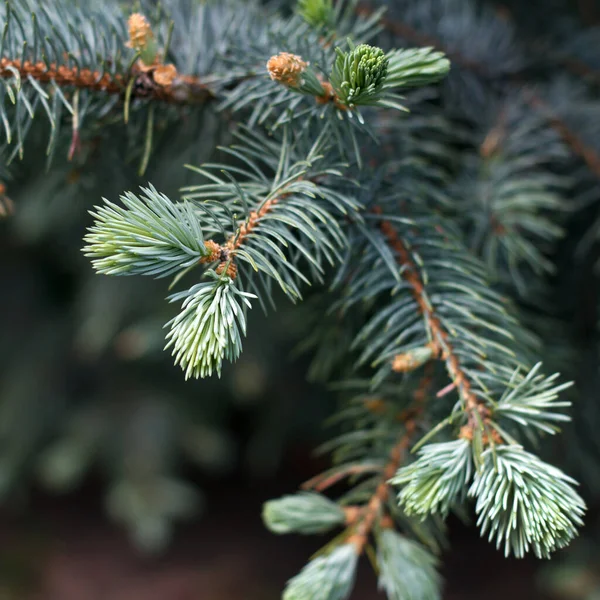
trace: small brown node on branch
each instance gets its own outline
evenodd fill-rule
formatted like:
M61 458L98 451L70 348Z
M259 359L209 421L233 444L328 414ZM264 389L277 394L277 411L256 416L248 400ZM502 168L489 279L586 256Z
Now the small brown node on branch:
M199 262L204 263L216 262L216 261L220 260L221 251L222 249L219 244L212 240L208 240L203 244L209 253L201 258Z
M331 83L325 80L320 76L318 76L319 80L323 89L323 94L319 96L315 96L316 100L318 104L334 104L337 109L341 110L348 110L348 106L347 106L340 101Z
M380 415L386 413L386 404L384 400L380 398L369 398L365 400L364 405L367 410L373 414L377 414Z
M384 514L381 518L379 522L379 524L380 528L385 530L386 529L388 530L396 528L394 522L392 518L389 514Z
M349 506L344 508L345 520L346 525L350 526L356 523L359 519L363 510L362 507L356 506Z
M496 216L492 215L490 218L490 220L494 234L501 236L506 235L507 231L506 227L498 220Z
M490 444L490 438L493 443L499 445L504 443L504 441L499 433L494 429L490 427L487 427L482 434L482 443L485 447ZM474 436L474 424L470 423L461 427L461 429L458 437L461 439L465 439L472 443Z
M485 158L488 158L495 154L499 148L503 138L503 131L499 128L494 128L489 131L482 143L480 147L480 155Z
M164 65L161 64L156 67L153 73L153 78L154 82L163 87L170 86L178 75L176 67L172 64L168 64Z
M437 358L439 351L437 344L431 342L422 348L415 349L408 352L396 355L393 360L392 365L392 371L400 373L404 373L416 370L418 368L433 358Z
M219 275L226 274L229 278L233 280L237 277L237 272L238 270L236 265L232 262L221 262L217 267L215 272Z
M6 195L6 187L4 183L0 182L0 219L8 217L14 214L14 204L12 200Z

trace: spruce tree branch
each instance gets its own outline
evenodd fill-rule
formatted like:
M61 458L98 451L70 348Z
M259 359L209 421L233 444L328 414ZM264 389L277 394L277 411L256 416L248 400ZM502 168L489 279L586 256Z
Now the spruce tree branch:
M379 472L382 467L378 464L371 464L361 465L349 464L344 468L333 473L328 472L322 473L304 482L300 487L304 490L313 490L322 492L339 482L346 477L361 475L366 473Z
M5 57L0 60L0 77L7 79L15 76L15 70L19 72L21 79L26 80L30 77L41 83L47 83L53 81L58 85L105 92L111 94L124 94L129 85L132 84L131 96L151 99L174 104L192 104L199 103L215 98L214 93L196 77L184 75L177 75L169 85L162 85L156 82L152 74L152 69L141 69L136 62L128 75L103 73L85 68L72 67L52 63L48 66L43 60L35 63L18 59L10 59Z
M222 246L213 240L208 240L205 244L210 253L199 261L202 263L219 262L216 270L218 274L222 274L226 269L228 274L233 280L237 275L237 268L234 261L236 251L242 246L247 238L257 227L261 219L271 212L276 205L290 193L285 191L279 195L268 199L255 211L251 211L247 219L241 223L237 231L232 234ZM304 180L304 175L302 174L288 183L287 187ZM314 182L317 178L309 178L308 181Z
M381 25L389 31L404 38L413 43L422 46L431 46L445 54L453 62L485 77L490 75L484 64L474 61L448 49L437 39L432 36L420 33L405 23L400 21L382 17L380 21ZM596 176L600 177L600 155L592 148L588 146L569 128L567 124L556 115L551 113L551 109L543 99L535 94L531 94L528 99L529 105L547 114L551 125L561 136L574 153L581 157L590 169ZM565 66L581 74L592 75L600 77L600 75L583 63L569 59L564 61ZM357 8L358 14L367 17L375 13L373 8L365 4L359 4ZM512 84L518 84L518 81L513 80Z
M451 62L465 67L484 76L489 76L490 74L485 64L469 59L457 52L451 51L444 47L442 43L434 37L417 31L407 24L401 21L395 20L382 16L379 22L382 27L395 34L418 46L425 47L432 47L439 51L444 53ZM375 14L376 10L372 7L363 3L359 3L356 9L358 15L367 18Z
M382 526L390 527L388 515L384 513L384 507L390 492L389 480L393 477L401 465L404 457L416 433L418 421L422 416L427 395L432 383L432 363L428 363L424 374L413 396L414 400L411 407L400 415L404 425L404 432L397 444L391 450L388 462L382 472L382 479L368 503L362 510L357 507L346 507L346 514L347 521L349 525L357 524L355 531L348 539L348 543L354 544L358 553L362 553L368 541L369 536L378 520Z
M448 333L445 329L426 296L425 287L417 268L402 240L398 235L393 225L384 219L380 223L380 228L388 243L396 253L398 263L403 269L403 277L410 286L414 298L423 316L431 341L429 346L433 352L432 357L444 360L446 368L464 403L464 410L468 416L468 425L461 432L461 437L470 437L474 429L479 426L480 421L487 422L490 417L490 412L484 402L480 400L472 390L472 384L450 342ZM374 212L378 214L382 212L379 207L375 207Z
M572 150L576 154L582 158L588 167L596 176L600 177L600 157L596 151L588 145L575 133L553 112L551 108L541 97L536 94L529 94L526 99L530 105L544 113L547 117L551 126L554 128L564 141Z

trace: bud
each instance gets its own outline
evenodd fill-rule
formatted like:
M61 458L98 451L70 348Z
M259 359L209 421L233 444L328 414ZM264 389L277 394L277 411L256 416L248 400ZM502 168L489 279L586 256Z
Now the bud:
M263 509L263 519L267 527L273 532L279 534L293 533L310 534L323 533L339 525L343 525L347 519L343 510L338 504L319 494L311 492L305 492L293 495L285 496L279 499L266 502Z
M145 16L140 13L134 13L128 18L129 41L126 46L134 49L140 53L140 57L143 63L150 65L155 61L157 52L154 36L151 26Z
M338 97L348 106L373 103L379 96L388 73L388 65L389 61L382 49L366 44L362 44L345 53L336 47L337 57L331 77L331 82Z
M233 280L237 277L237 273L238 271L237 267L234 263L230 262L222 262L216 267L216 272L219 276L224 274L228 277Z
M267 67L271 79L289 87L296 88L301 86L303 80L302 75L306 70L309 64L299 56L286 52L280 52L279 54L271 57L267 63Z
M305 61L299 56L285 52L280 52L279 54L271 57L267 64L267 68L271 79L280 83L300 93L320 97L324 95L326 91L308 62Z
M394 357L392 364L392 370L401 373L413 371L424 364L432 358L434 353L433 348L427 345L426 347L414 349L405 353L399 354Z
M200 262L203 263L215 262L220 260L221 254L222 249L220 245L212 240L207 240L204 244L207 254L200 259Z
M154 82L161 86L169 86L178 75L176 68L173 64L169 64L165 65L158 65L153 73L153 78Z

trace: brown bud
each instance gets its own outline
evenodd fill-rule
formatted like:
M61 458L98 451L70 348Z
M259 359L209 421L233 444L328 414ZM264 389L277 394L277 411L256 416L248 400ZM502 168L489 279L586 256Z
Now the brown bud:
M224 273L232 280L237 277L237 267L234 263L230 262L222 262L217 266L216 271L217 275L221 275ZM227 269L224 268L227 266Z
M422 348L414 349L408 352L396 355L393 360L392 365L392 369L393 371L402 373L412 371L423 365L434 356L434 347L430 344Z
M301 75L307 69L308 65L300 56L285 52L282 52L277 55L271 57L266 65L271 79L290 87L298 87L301 83Z
M209 254L201 258L200 261L202 263L208 263L217 261L220 257L221 253L221 246L217 243L212 240L209 240L204 243L206 249L208 250Z
M177 76L177 72L176 67L172 64L168 64L166 65L158 65L154 71L153 76L154 82L161 86L169 86Z
M365 401L365 408L370 412L374 414L383 414L386 410L386 406L385 401L380 398L370 398Z
M128 20L129 38L128 47L138 49L142 49L146 47L148 43L154 36L150 25L146 18L140 13L133 13Z

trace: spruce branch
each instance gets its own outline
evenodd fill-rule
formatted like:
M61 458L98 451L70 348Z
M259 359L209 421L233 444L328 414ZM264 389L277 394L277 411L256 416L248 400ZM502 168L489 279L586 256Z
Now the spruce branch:
M441 579L437 571L438 560L420 544L390 529L383 529L377 536L377 564L379 568L379 588L384 590L389 600L441 600Z
M401 487L398 497L399 504L408 515L414 515L424 518L432 514L438 514L445 518L451 509L465 500L473 471L471 443L466 438L452 441L425 445L419 452L419 459L403 467L390 479L390 483Z
M234 362L241 354L242 337L246 331L245 310L251 307L249 299L256 296L239 290L227 274L219 275L210 271L206 273L212 280L205 283L198 284L187 290L173 295L168 299L172 302L183 300L181 312L165 326L170 328L165 349L171 348L177 364L185 371L185 379L211 376L214 371L220 376L223 359Z
M211 254L221 265L234 264L256 292L265 291L270 294L271 281L276 282L286 294L295 300L301 297L300 284L308 284L313 280L322 281L325 263L334 264L340 260L340 251L346 244L340 220L346 217L357 217L360 206L355 199L334 187L334 182L340 182L344 165L337 162L328 162L326 156L331 147L328 138L329 130L326 126L313 143L301 135L297 139L287 126L275 143L260 134L243 129L236 134L242 143L223 150L246 163L247 169L209 163L195 170L210 182L184 188L185 197L196 204L198 211L206 213L208 230L223 237L223 241L210 240L216 250Z
M279 534L296 533L309 534L324 533L337 526L343 525L346 521L346 513L338 504L319 494L312 492L301 492L294 495L266 502L263 508L263 520L268 528L273 532Z
M465 57L460 53L447 47L438 39L431 35L420 32L404 22L383 16L379 20L383 28L423 48L434 48L449 58L451 62L489 80L494 80L494 74L490 72L484 63ZM530 105L546 116L550 124L558 133L575 154L582 158L592 173L600 177L600 157L596 151L588 145L553 111L548 103L538 94L528 92L525 96ZM359 4L357 10L360 15L368 17L373 15L374 9L366 4ZM520 87L521 83L519 79L509 79L510 84Z
M476 472L468 494L477 498L476 510L482 535L489 533L489 540L495 539L498 548L504 546L505 555L513 554L521 559L531 548L538 558L549 558L550 553L567 545L577 534L577 528L582 525L585 503L572 487L577 483L558 469L545 463L536 456L525 451L519 445L499 446L495 451L485 450L483 467Z
M107 275L145 275L164 277L196 264L209 253L204 243L200 223L189 202L175 204L151 186L143 189L140 198L129 191L121 196L123 207L114 204L105 199L105 204L90 214L95 218L95 223L84 238L87 245L83 248L84 255L91 258L94 268L100 273Z
M99 12L89 3L74 5L66 0L54 2L51 9L39 0L9 1L0 5L0 16L5 24L0 62L0 77L3 101L0 106L0 115L9 145L16 141L10 160L23 155L25 139L31 127L31 120L42 110L50 125L48 154L51 159L57 145L65 118L72 120L73 142L67 158L72 159L79 145L81 124L85 118L89 123L114 116L117 106L127 124L132 105L141 114L147 105L156 103L185 105L202 103L216 96L197 76L178 73L174 64L165 63L159 41L163 43L163 35L155 37L143 15L135 15L139 20L130 32L138 41L134 44L125 31L127 16L117 3L109 3L105 11ZM146 49L140 45L144 34L153 39ZM137 56L141 53L146 60L153 61L150 65ZM143 53L152 46L151 54Z
M427 297L425 293L425 287L419 275L419 271L402 240L394 227L389 221L381 220L380 228L388 243L395 250L398 263L402 270L404 280L408 282L415 301L424 319L429 335L429 349L432 357L438 357L445 362L448 373L460 396L469 421L468 427L472 430L478 429L479 418L489 419L489 411L481 399L473 392L470 378L463 368L459 357L454 350L448 333ZM376 207L375 214L381 214L381 208ZM394 360L397 364L398 356Z
M358 556L355 546L348 544L342 544L328 554L315 558L308 563L300 573L289 581L283 595L283 600L347 600L351 594L355 579Z

